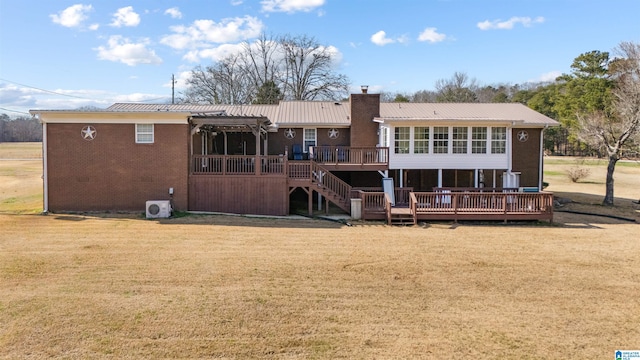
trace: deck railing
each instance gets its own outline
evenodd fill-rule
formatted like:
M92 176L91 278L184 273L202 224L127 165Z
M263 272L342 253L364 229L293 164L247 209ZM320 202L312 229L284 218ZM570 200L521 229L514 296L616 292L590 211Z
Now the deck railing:
M311 181L311 163L308 161L287 161L287 170L289 179L296 180L300 180Z
M283 156L275 155L271 156L231 155L193 155L191 166L191 174L214 175L285 175L285 161ZM261 166L256 168L256 158Z
M414 193L415 198L410 205L418 218L426 219L434 215L450 215L452 220L463 219L532 219L551 220L553 215L553 194L544 192L532 193L508 192L443 192L424 192Z
M358 165L388 165L389 157L389 147L361 147L339 146L313 146L311 149L311 155L316 162L326 164L333 164L337 165L341 164Z
M356 187L352 189L351 198L362 198L363 194L361 193L369 193L370 197L379 197L378 201L383 201L383 196L384 192L382 187ZM409 194L414 191L414 187L406 187L402 188L396 187L394 190L394 194L395 206L408 206L409 202Z

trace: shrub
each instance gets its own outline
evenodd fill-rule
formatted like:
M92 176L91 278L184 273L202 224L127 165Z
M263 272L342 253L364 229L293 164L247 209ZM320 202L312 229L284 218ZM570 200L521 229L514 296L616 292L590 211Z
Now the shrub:
M568 176L571 181L575 183L589 176L590 174L590 169L588 168L583 167L578 164L577 164L566 170Z

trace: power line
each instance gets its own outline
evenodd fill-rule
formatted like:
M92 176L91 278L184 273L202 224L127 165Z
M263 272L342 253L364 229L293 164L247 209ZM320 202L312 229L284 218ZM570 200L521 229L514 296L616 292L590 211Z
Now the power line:
M3 81L24 87L33 89L52 94L69 97L87 100L96 101L101 101L101 100L84 97L66 94L48 90L36 87L23 84L9 80L1 78L0 77L0 81ZM155 101L168 98L168 96L165 96L161 97L138 101L141 102L148 102ZM9 111L11 110L6 110ZM16 112L18 111L13 111Z
M72 95L57 92L44 89L32 86L27 85L12 81L6 79L0 78L0 81L3 81L24 87L33 89L52 94L69 97L88 100L94 100L94 99L83 97Z
M26 112L13 110L4 108L2 107L0 107L0 110L11 112L22 114L31 115L31 114Z

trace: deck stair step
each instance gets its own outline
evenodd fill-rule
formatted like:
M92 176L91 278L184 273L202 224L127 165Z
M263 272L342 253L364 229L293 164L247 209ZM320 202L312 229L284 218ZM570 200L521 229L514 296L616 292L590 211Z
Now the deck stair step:
M390 216L387 220L389 225L416 225L416 219L414 215L409 208L399 207L392 207Z

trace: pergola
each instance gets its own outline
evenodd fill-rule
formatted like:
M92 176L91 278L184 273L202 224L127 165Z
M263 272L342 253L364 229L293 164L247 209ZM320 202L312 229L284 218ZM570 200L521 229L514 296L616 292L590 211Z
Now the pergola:
M267 154L267 133L273 124L266 116L242 115L227 115L225 111L218 111L216 112L200 112L192 113L189 121L191 125L191 138L190 142L191 150L191 155L193 155L193 142L192 138L194 134L204 131L208 134L223 134L224 138L224 155L228 155L227 136L228 133L253 133L256 139L255 144L255 152L257 157L261 155L260 147L261 139L264 139L264 147L262 154Z

